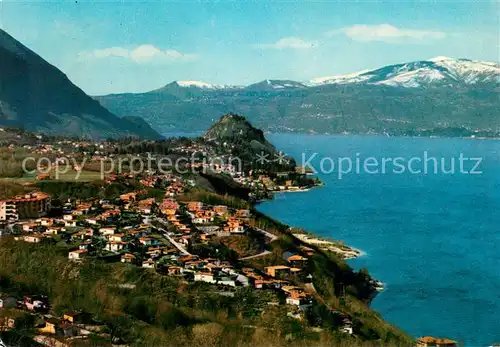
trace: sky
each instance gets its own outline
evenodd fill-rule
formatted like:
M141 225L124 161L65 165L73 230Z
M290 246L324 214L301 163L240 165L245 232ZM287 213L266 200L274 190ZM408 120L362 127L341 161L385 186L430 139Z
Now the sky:
M500 2L487 0L437 1L410 1L406 0L380 1L294 1L258 0L250 2L236 1L177 1L155 2L67 1L49 2L0 0L0 27L46 60L60 69L77 85L90 95L129 92L143 92L159 88L175 80L194 80L217 84L246 85L268 79L287 79L305 81L319 77L350 73L396 63L428 59L438 55L500 62Z

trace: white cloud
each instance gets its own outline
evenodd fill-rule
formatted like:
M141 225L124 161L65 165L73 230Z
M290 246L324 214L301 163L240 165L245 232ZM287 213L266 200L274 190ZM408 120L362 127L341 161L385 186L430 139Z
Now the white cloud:
M113 47L109 48L94 50L91 54L96 58L117 57L128 57L129 53L128 50L125 49L121 47Z
M289 49L308 49L316 47L319 43L316 41L308 41L295 37L286 37L281 39L274 43L262 44L257 44L253 46L261 49L274 49L278 50Z
M406 29L398 28L390 24L368 25L359 24L350 27L346 27L328 32L327 35L331 36L341 34L345 35L353 40L365 42L372 41L380 41L392 43L396 43L421 42L425 40L440 40L446 38L447 34L441 31Z
M191 61L195 60L199 57L195 54L182 53L176 50L163 50L151 44L144 44L131 49L117 46L103 49L98 49L91 51L80 52L78 57L82 60L102 59L114 57L117 58L127 59L139 64L148 63L165 63L187 61Z

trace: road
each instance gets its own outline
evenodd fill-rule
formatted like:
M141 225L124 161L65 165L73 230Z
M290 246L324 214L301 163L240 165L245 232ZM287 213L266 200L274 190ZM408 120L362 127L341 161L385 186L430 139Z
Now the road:
M252 228L258 231L263 234L270 239L270 242L272 242L278 239L278 236L277 236L266 231L262 229L255 227Z
M268 243L272 242L278 239L278 236L277 236L257 227L253 227L253 229L261 233L267 237L270 241ZM239 259L242 260L247 260L259 257L264 256L271 253L270 251L266 250L262 252L254 255L241 258Z
M169 235L167 231L161 228L159 228L165 238L180 251L185 255L191 255L184 247L177 242ZM167 225L167 223L164 219L160 218L155 219L160 223L165 226Z
M271 253L270 251L266 250L262 252L254 255L241 258L238 260L247 260L259 257L264 256Z
M186 255L191 255L185 248L174 240L171 237L165 229L159 228L159 230L163 233L164 237L176 247L181 252ZM267 237L270 241L268 242L272 242L278 239L278 236L277 236L257 227L254 227L255 230L261 233ZM239 259L241 260L246 260L264 256L272 252L265 250L263 252L250 256ZM162 218L156 218L154 219L164 226L167 226L167 222Z

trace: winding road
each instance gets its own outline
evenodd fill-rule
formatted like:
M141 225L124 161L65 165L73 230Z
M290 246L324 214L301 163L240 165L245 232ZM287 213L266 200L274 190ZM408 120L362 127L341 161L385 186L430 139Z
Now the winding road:
M278 236L277 236L257 227L253 227L253 229L261 233L267 237L270 241L268 243L272 242L278 239ZM260 253L254 255L241 258L238 260L247 260L259 257L264 256L271 253L270 251L266 250L265 250Z

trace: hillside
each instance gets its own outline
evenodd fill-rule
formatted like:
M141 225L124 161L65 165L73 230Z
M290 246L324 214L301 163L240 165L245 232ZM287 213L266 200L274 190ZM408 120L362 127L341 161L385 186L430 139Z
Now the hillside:
M477 130L483 132L485 136L497 136L496 126L500 101L498 93L500 84L500 65L495 63L438 57L429 60L397 64L347 75L321 77L304 83L287 80L267 80L247 86L223 86L193 81L177 81L151 92L135 94L117 94L94 97L103 105L120 116L135 115L142 117L163 132L206 130L220 114L231 112L245 115L254 125L267 131L333 133L383 133L416 135L469 136Z
M241 159L244 165L263 168L271 169L272 167L282 169L292 169L296 166L293 158L285 157L265 138L263 131L254 127L247 121L245 117L230 113L223 116L208 129L202 138L208 143L217 146L220 152L228 152L233 156Z
M147 138L160 138L158 134L145 123L143 119L137 120L129 118L121 119L107 110L71 82L62 72L16 40L4 31L0 30L0 59L2 63L0 67L0 125L12 127L18 127L30 131L42 132L48 134L59 134L97 138L132 136L137 136Z

